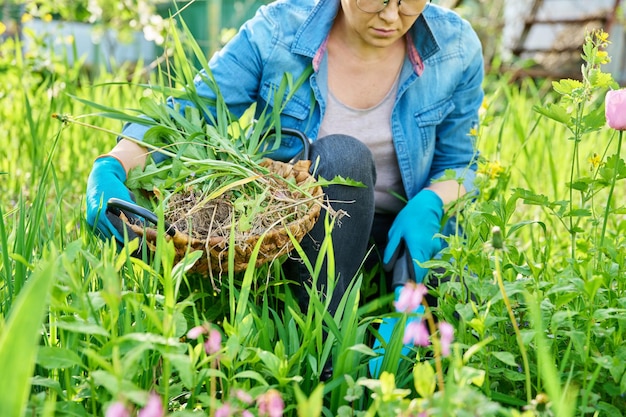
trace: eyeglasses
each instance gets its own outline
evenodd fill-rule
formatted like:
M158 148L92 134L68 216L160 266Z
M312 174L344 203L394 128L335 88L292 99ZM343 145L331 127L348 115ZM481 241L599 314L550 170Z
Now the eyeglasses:
M398 12L403 15L412 16L418 15L424 11L429 5L429 1L424 2L424 0L398 0ZM356 0L356 5L361 11L372 14L381 12L389 4L390 0Z

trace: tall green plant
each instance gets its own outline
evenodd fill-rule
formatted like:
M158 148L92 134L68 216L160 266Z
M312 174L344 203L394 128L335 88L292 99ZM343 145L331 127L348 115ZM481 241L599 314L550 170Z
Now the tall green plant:
M582 55L584 63L581 68L582 80L565 79L553 82L553 87L559 98L557 103L534 107L537 112L563 125L570 131L575 155L570 162L569 177L569 195L566 204L554 203L560 209L554 210L556 215L565 220L563 223L571 237L571 257L576 260L577 235L584 230L582 223L585 218L591 217L593 221L598 221L598 215L594 210L594 198L600 190L607 187L607 179L599 169L599 160L590 161L595 170L595 176L587 176L584 169L587 165L582 163L579 148L583 138L601 130L605 123L603 102L604 94L609 87L617 86L611 75L602 71L602 66L611 61L605 49L608 45L608 34L601 30L597 30L586 35ZM616 164L619 160L619 155L607 159L607 164ZM593 235L597 241L602 240L601 234L597 233ZM600 158L604 158L606 154L601 154Z

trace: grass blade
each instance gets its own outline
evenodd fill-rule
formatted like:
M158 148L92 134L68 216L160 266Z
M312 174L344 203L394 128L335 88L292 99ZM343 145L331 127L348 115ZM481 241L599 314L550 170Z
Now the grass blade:
M56 265L56 259L45 261L42 267L32 274L13 304L8 320L0 336L0 375L4 376L0 381L0 415L4 417L19 417L23 415L27 402L30 389L30 381L34 368L38 345L39 331L47 304L41 301L46 300L55 275Z

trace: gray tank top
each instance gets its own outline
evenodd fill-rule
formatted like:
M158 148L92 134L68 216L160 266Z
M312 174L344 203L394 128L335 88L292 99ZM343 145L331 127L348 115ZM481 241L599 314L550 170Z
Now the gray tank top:
M326 111L320 127L319 138L332 134L343 134L353 136L365 144L372 151L377 174L377 180L375 186L375 198L376 212L385 213L396 213L405 205L396 195L405 196L403 185L392 140L391 121L391 115L398 87L398 78L381 102L368 109L356 109L348 106L341 102L329 91Z

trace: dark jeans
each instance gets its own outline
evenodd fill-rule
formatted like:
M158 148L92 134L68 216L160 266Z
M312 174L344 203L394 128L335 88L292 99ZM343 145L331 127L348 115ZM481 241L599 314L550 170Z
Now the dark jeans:
M344 135L331 135L312 142L310 150L313 170L319 157L316 175L329 180L338 175L362 182L366 187L332 185L324 188L326 201L335 210L343 210L349 214L335 223L331 233L334 254L335 270L335 287L329 307L329 312L334 315L342 297L362 265L367 271L382 261L381 257L387 242L387 234L395 218L395 214L377 214L374 209L374 186L376 179L376 172L372 155L368 148L360 141L352 137ZM292 290L299 302L302 312L308 308L309 297L305 286L311 288L313 284L310 273L294 251L282 267L287 278L298 283ZM311 231L301 240L301 245L311 264L315 265L321 244L326 235L324 220L327 211L322 210L321 216ZM331 295L327 293L328 283L326 260L317 279L317 289L323 298ZM435 286L441 282L447 281L451 278L431 279L424 282ZM387 291L391 290L392 272L386 273ZM430 294L426 298L431 306L436 305L437 301ZM446 233L451 226L447 224L442 233ZM375 246L366 259L365 257L372 245ZM443 274L444 270L437 270L435 275Z
M343 210L348 214L336 221L331 233L335 266L335 287L332 295L326 293L328 279L327 275L326 260L317 281L317 290L326 297L332 296L329 307L330 314L334 314L342 297L345 293L360 267L368 249L374 214L374 185L377 178L372 153L363 143L352 137L343 135L332 135L316 140L311 144L310 155L314 169L319 158L316 175L325 179L332 180L336 175L362 182L366 187L359 187L340 185L332 185L324 188L326 202L335 210ZM295 253L283 266L286 277L301 284L295 287L293 291L298 298L301 307L304 311L308 306L308 293L302 284L312 287L312 279L308 270ZM311 264L315 265L320 246L326 235L325 222L326 211L322 210L320 218L308 235L303 238L301 245Z

